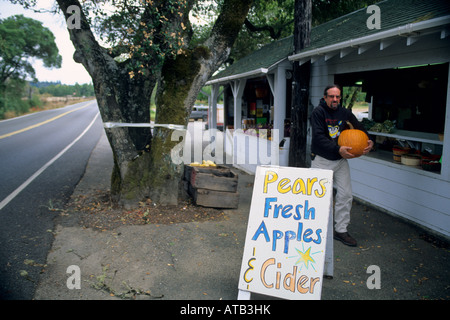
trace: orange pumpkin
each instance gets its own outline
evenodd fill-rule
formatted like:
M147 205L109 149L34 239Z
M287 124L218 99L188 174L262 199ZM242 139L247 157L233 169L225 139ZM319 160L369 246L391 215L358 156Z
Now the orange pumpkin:
M355 129L351 123L347 121L348 126L349 125L350 129L343 130L340 135L338 139L338 146L345 146L353 148L348 151L356 157L363 155L363 151L368 145L368 141L369 139L365 132L361 131L362 130Z

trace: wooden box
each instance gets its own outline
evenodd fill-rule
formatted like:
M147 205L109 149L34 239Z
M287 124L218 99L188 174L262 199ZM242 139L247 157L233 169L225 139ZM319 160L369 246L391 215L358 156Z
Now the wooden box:
M196 204L207 207L224 208L237 208L239 201L239 194L237 191L238 179L238 175L225 166L207 167L201 167L185 166L185 179L187 182L188 193L192 196Z

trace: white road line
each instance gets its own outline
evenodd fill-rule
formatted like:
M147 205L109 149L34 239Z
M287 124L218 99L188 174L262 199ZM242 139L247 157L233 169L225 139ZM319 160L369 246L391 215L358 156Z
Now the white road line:
M2 209L11 201L23 190L30 184L43 172L66 152L78 141L84 136L93 125L100 113L97 113L95 117L82 133L59 153L42 167L38 170L31 176L21 185L4 199L4 200L0 202L0 210Z

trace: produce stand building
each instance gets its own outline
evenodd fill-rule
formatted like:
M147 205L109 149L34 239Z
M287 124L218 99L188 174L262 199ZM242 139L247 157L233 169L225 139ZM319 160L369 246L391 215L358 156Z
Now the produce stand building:
M374 28L370 23L375 16L365 8L313 28L311 32L311 45L298 53L293 54L293 38L289 37L265 46L211 78L208 83L213 88L210 109L210 128L216 128L215 118L218 91L222 88L224 95L224 127L226 131L226 152L231 154L237 167L253 173L257 164L265 164L258 158L257 162L239 161L239 157L250 158L264 143L271 144L267 148L269 154L274 151L280 142L289 141L289 124L291 108L292 63L311 63L310 94L310 110L317 106L326 85L336 83L350 91L356 88L369 105L367 116L364 122L376 144L374 150L366 156L350 160L351 173L354 196L390 213L404 218L446 237L450 237L450 51L450 2L443 0L424 1L406 0L388 0L376 4L379 10L380 28ZM287 165L287 145L279 151L279 162L270 164ZM244 136L246 143L236 146L235 142ZM401 152L417 155L402 156Z

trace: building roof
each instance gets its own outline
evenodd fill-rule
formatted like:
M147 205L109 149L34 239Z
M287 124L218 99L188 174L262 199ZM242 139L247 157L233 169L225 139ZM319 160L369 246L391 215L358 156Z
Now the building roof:
M364 8L321 25L313 29L311 33L311 46L307 49L322 47L352 39L355 39L374 34L406 25L444 16L450 15L450 1L446 0L387 0L376 4L380 9L381 25L381 29L369 29L366 24L368 19L371 15L371 12L367 13L367 8Z
M308 59L315 55L322 55L334 50L338 50L348 47L353 47L391 37L418 35L420 31L429 28L450 24L450 0L386 0L376 4L380 9L381 29L369 29L366 22L373 13L365 8L361 9L328 22L316 27L312 28L310 46L295 54L293 50L293 36L271 43L243 58L211 78L207 83L215 83L224 82L234 79L247 77L253 75L266 73L274 66L288 57L292 60Z
M233 76L239 75L238 78L242 78L248 76L255 76L267 73L271 68L280 62L287 59L293 52L293 37L291 36L280 40L272 42L257 50L226 68L226 69L214 76L208 81L209 83L220 82L224 82L228 80L232 80Z

